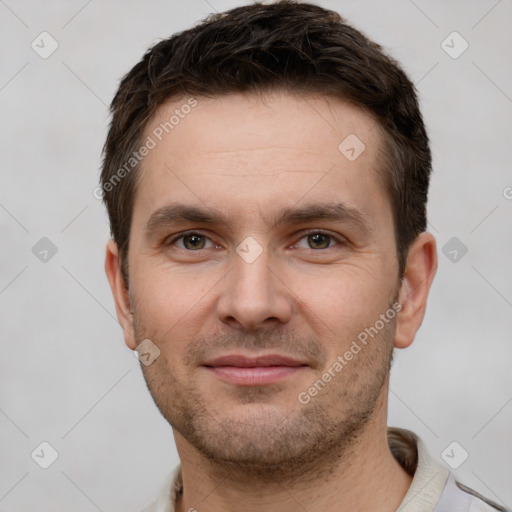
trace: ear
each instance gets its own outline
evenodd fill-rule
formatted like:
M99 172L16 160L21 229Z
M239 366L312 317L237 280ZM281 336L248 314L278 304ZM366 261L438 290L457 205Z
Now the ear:
M418 330L422 323L425 313L428 294L437 269L438 263L435 238L431 233L423 232L414 240L409 249L404 277L399 292L399 301L402 306L397 318L394 346L397 348L405 348L411 345Z
M133 318L128 290L122 277L117 244L111 239L107 244L106 249L105 266L105 270L111 289L115 303L116 311L119 322L124 332L125 343L130 350L135 350L136 346L133 325Z

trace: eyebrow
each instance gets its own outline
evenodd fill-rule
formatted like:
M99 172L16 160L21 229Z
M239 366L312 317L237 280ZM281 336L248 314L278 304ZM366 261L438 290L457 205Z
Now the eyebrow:
M342 222L352 226L368 234L374 231L367 215L356 209L342 203L324 203L320 204L312 204L300 207L283 208L271 216L270 225L274 227L312 222L322 220ZM200 207L179 203L172 203L156 210L147 221L145 228L146 233L149 234L162 228L185 222L190 222L211 225L229 225L229 219L220 210L207 207Z

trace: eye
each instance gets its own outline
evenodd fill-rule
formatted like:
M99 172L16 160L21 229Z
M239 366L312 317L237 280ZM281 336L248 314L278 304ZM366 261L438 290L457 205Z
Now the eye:
M166 242L166 245L178 245L179 248L192 251L195 251L211 247L215 246L214 245L209 238L201 234L194 232L191 232L179 235ZM206 246L207 241L210 241L210 246ZM179 241L182 241L182 245L175 243Z
M340 245L340 242L335 240L335 239L332 235L322 232L317 231L315 232L311 232L303 236L300 240L306 240L307 247L303 245L297 244L297 247L304 248L315 249L313 250L326 249L334 246L330 243L334 241L334 245Z

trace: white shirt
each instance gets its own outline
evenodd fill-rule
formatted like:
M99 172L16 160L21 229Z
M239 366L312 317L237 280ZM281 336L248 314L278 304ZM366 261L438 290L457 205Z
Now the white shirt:
M388 442L393 454L398 461L413 477L411 485L396 512L496 512L496 510L503 512L512 512L502 507L457 481L452 473L429 454L424 444L418 436L409 430L392 427L388 427ZM182 483L181 464L178 464L165 480L159 492L157 499L147 506L140 512L175 512L176 495L182 490Z

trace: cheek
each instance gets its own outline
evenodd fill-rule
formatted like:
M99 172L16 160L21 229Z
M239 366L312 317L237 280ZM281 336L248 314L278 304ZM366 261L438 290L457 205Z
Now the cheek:
M360 267L350 266L337 269L326 269L325 273L317 273L314 277L297 274L292 288L297 298L300 309L298 315L302 317L322 343L329 362L348 351L352 342L367 329L372 329L375 324L391 305L390 284L380 272L370 272L367 268L363 271ZM369 354L358 358L359 364L366 360Z
M297 271L291 278L292 286L290 287L299 301L314 314L323 319L334 328L355 325L379 315L383 311L379 310L387 307L387 298L389 291L390 283L383 279L383 273L378 269L360 266L345 264L336 268L325 267L315 270L314 274Z
M142 268L135 274L132 281L134 295L136 299L138 312L144 318L155 320L163 320L167 323L175 323L187 315L207 292L197 279L190 275L184 276L170 269L154 268Z
M147 337L156 343L161 351L169 360L169 366L175 366L175 362L184 355L187 343L196 338L203 327L206 316L211 313L211 289L213 284L208 287L203 285L204 280L194 277L181 275L175 272L161 270L144 273L140 271L132 281L137 330L136 334L138 338L143 339Z

